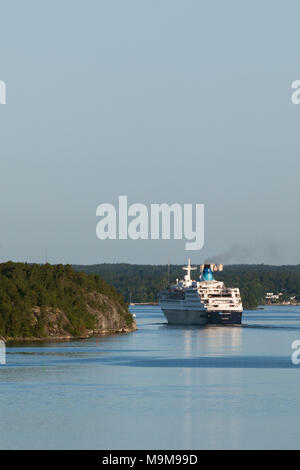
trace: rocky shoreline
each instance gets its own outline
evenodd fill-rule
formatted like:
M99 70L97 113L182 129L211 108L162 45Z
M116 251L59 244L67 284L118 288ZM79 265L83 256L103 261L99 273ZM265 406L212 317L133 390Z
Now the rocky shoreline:
M94 317L95 325L93 329L87 327L79 334L72 333L72 325L63 309L59 308L47 307L41 308L37 306L32 308L31 317L31 321L32 325L38 324L42 315L44 323L43 329L40 335L32 335L28 334L12 336L4 336L2 339L6 342L55 342L85 339L95 336L129 333L137 330L136 322L125 307L114 301L107 296L98 292L89 292L85 298L87 311ZM131 316L130 321L126 321L126 314Z
M51 335L43 337L9 337L3 338L5 337L0 337L0 339L7 343L20 342L55 342L70 341L75 340L86 339L99 336L107 336L117 334L126 334L131 333L137 330L137 326L135 320L131 327L127 327L108 329L95 330L87 331L86 335L75 336L69 335Z

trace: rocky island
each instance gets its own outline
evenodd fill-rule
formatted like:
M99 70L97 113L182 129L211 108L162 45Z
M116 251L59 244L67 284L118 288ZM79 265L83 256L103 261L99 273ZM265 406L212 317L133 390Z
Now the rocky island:
M7 341L12 340L58 340L88 337L94 335L109 333L130 332L136 330L136 323L121 295L98 275L81 272L76 272L70 265L44 265L7 262L0 264L0 337Z

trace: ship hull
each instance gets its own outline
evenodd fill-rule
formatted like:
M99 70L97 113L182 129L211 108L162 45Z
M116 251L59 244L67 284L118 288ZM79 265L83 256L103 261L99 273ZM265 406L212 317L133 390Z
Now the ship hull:
M220 325L233 325L235 324L240 325L242 322L242 312L239 312L234 311L230 312L221 312L223 313L215 312L208 312L207 315L207 324Z
M164 314L167 320L170 325L198 325L203 326L207 324L207 312L202 310L182 309L168 309L161 307Z
M242 321L242 312L237 312L235 311L218 313L220 312L207 312L202 310L192 309L187 309L165 308L161 306L163 313L167 320L169 325L198 325L202 326L207 325L240 325Z

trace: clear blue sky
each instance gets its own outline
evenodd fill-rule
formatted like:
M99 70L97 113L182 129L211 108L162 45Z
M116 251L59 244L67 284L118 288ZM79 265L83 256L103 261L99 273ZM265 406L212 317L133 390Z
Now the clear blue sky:
M211 256L218 256L226 262L300 263L299 177L300 171L300 106L291 105L291 82L300 78L300 4L296 1L265 1L117 0L2 0L0 4L0 79L7 83L7 105L0 105L0 197L0 260L44 261L47 246L49 262L78 263L117 262L158 263L182 263L188 254L198 263ZM205 247L201 252L186 253L182 241L99 241L95 234L97 205L103 202L115 203L121 194L127 194L130 202L205 203Z

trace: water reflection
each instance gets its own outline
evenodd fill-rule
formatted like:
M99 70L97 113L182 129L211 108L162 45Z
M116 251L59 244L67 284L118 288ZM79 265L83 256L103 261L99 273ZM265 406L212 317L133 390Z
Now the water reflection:
M209 327L205 329L205 334L201 335L201 339L199 338L200 341L205 341L205 346L208 351L214 354L218 354L222 355L235 353L236 354L240 354L241 350L242 340L242 329L239 327Z
M298 337L300 318L300 308L295 308L292 321L290 312L283 323L284 311L278 309L274 315L268 310L245 314L245 323L253 326L237 327L174 328L166 325L162 314L157 307L138 307L137 311L138 331L131 334L101 338L98 343L94 338L60 344L34 344L7 348L8 365L0 369L0 397L1 433L0 448L100 448L104 449L131 448L173 449L270 447L285 448L298 445L300 369L292 365L290 357L290 343ZM268 321L268 329L263 326Z
M191 417L192 404L191 389L192 381L191 376L192 372L190 368L186 367L183 370L185 390L184 393L184 401L183 405L184 411L184 421L183 432L184 448L188 449L191 445L192 423L192 415ZM184 330L184 354L186 358L190 358L192 350L193 339L191 330Z
M213 366L201 370L194 368L195 355L215 355L222 356L229 353L239 354L241 350L242 338L242 332L240 328L211 328L202 329L184 329L183 333L184 357L186 362L182 363L183 369L184 396L182 405L184 414L183 425L183 448L191 448L199 435L198 448L201 448L203 444L200 437L202 433L206 433L205 446L212 449L217 447L216 427L220 429L231 429L232 448L239 448L241 427L239 417L229 414L218 413L218 410L231 406L228 402L228 395L216 382L216 370ZM231 392L233 399L237 402L241 393L241 368L228 368L226 372L226 380L233 385ZM201 407L210 402L210 396L212 401L210 409L206 409L206 419L195 422L194 412L195 406Z

